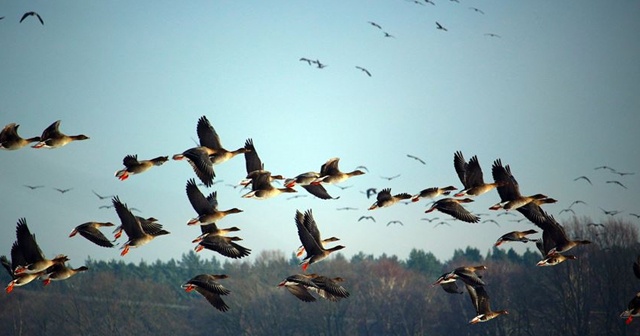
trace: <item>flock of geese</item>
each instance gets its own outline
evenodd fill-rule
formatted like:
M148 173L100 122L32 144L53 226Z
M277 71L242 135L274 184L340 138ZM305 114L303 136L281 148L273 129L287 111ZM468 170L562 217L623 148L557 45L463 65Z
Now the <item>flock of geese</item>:
M495 189L501 200L491 207L492 210L517 211L542 231L542 238L529 238L536 230L507 232L496 241L495 246L508 242L535 242L542 256L537 266L554 266L577 257L566 253L574 248L591 242L568 237L564 228L541 207L556 200L540 193L528 196L523 196L509 165L504 165L500 159L494 160L491 170L493 182L486 182L477 156L472 156L468 162L460 151L454 153L454 168L463 186L462 190L451 196L458 188L451 186L427 188L414 195L405 192L393 194L390 187L377 192L376 200L368 210L393 206L401 201L416 202L422 199L437 199L425 212L439 211L463 222L478 223L481 217L471 213L462 205ZM175 161L187 161L203 186L213 186L215 175L214 166L221 164L240 154L244 154L247 174L241 184L251 188L242 198L269 199L282 194L298 192L294 187L299 185L313 196L326 200L339 198L330 195L324 186L328 184L339 184L350 178L364 174L365 167L348 172L340 171L338 158L331 158L321 166L319 171L304 172L292 178L274 174L266 170L251 139L247 139L244 146L234 150L227 150L222 146L218 135L206 116L201 116L196 127L199 144L171 157ZM349 292L339 284L345 280L340 277L328 277L314 273L307 273L310 266L327 258L331 253L344 249L344 245L326 246L340 240L337 236L323 239L311 209L302 212L296 211L294 219L301 245L297 252L298 258L305 254L301 261L302 272L288 277L278 284L303 302L315 302L317 297L332 301L348 298ZM196 214L187 224L200 227L200 235L193 240L196 252L206 248L227 257L236 259L248 256L252 250L238 244L241 238L229 234L240 231L238 227L221 228L217 225L227 216L244 212L237 208L222 210L218 208L217 191L204 195L194 177L186 181L185 192ZM73 268L66 266L67 258L64 254L47 260L27 225L26 219L20 218L16 227L16 240L11 249L11 261L2 255L2 263L13 279L6 288L7 292L41 278L46 284L53 280L64 280L80 272L87 271L87 267ZM169 234L155 218L135 216L130 208L116 196L110 200L120 220L113 240L108 239L99 229L117 225L110 222L89 222L76 226L69 236L80 235L99 246L111 248L124 231L128 239L121 246L123 257L133 248L140 248L160 236ZM484 282L476 272L487 268L483 265L459 267L442 275L433 285L440 285L447 293L461 293L456 280L462 280L477 313L470 323L484 322L507 313L506 309L492 312ZM56 121L44 130L40 136L23 139L18 134L18 125L14 123L6 125L0 134L0 149L16 150L35 142L33 148L58 148L72 142L88 139L85 135L67 135L59 131L60 121ZM188 292L194 290L201 294L218 310L227 311L229 307L222 298L231 292L217 281L228 278L223 274L198 274L181 286ZM146 172L169 161L168 155L140 161L136 155L126 155L123 160L124 168L115 172L115 177L123 181L134 175ZM273 181L281 181L282 187L273 186ZM637 316L640 307L628 315ZM367 195L372 197L376 190L368 191Z

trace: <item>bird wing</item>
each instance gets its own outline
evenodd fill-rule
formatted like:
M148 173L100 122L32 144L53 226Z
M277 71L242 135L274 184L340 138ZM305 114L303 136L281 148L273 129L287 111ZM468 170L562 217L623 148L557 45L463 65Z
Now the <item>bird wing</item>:
M315 196L321 199L336 199L340 197L333 198L322 185L313 185L309 184L311 185L303 185L302 187L310 193Z
M482 286L486 285L485 283L480 277L474 270L470 270L464 267L459 267L454 270L454 273L466 284L474 286Z
M31 233L29 229L25 218L20 218L17 223L16 232L17 242L20 250L24 257L25 261L29 264L46 259L42 251L38 245L36 241L35 235Z
M479 300L478 295L476 289L476 287L466 284L465 285L465 286L469 295L471 302L478 315L480 314L479 309Z
M254 146L253 142L251 138L246 140L244 148L248 150L244 154L247 174L248 174L254 171L263 169L263 165Z
M127 167L128 168L130 168L134 166L139 164L139 162L137 159L137 155L128 155L123 158L123 165Z
M10 140L16 140L20 138L17 132L18 125L14 123L11 123L6 125L0 133L0 143Z
M391 195L390 188L386 188L382 190L377 194L377 200L378 204L379 204L384 201L389 200L391 199Z
M474 215L464 208L463 206L456 202L442 202L437 206L438 210L442 212L450 215L460 220L471 223L475 223L479 221L481 217Z
M425 165L426 165L426 162L418 157L413 155L408 154L406 155L410 158L412 158L420 162Z
M21 23L24 19L30 15L32 15L32 12L26 12L28 13L24 13L19 22Z
M186 188L186 193L189 200L194 210L200 215L210 214L214 212L215 207L217 207L216 192L212 192L210 196L212 202L206 198L199 189L196 184L195 180L192 178L187 181Z
M546 217L544 211L537 205L532 202L517 208L516 210L522 214L530 221L544 230L548 225L546 225Z
M466 174L467 182L471 187L475 186L484 185L483 174L482 169L479 163L479 160L475 154L469 161L467 168Z
M463 293L459 288L456 282L452 282L440 283L441 286L444 291L453 294L461 294Z
M200 148L196 148L187 149L183 154L188 160L194 171L196 175L207 187L211 187L213 184L213 179L215 175L212 162L206 152Z
M49 126L44 130L41 136L41 140L44 141L51 138L60 136L61 134L59 131L60 120L57 120Z
M338 165L339 159L340 158L331 158L333 159L329 159L326 163L321 166L320 172L320 176L333 175L340 172Z
M254 173L252 177L252 189L253 191L260 190L265 190L273 188L269 180L271 173L267 171L254 171Z
M490 307L489 298L489 297L486 291L483 286L476 286L475 289L477 296L478 304L477 308L477 312L480 316L480 314L485 314L491 311Z
M295 285L289 285L285 286L289 292L299 299L305 302L312 302L316 301L316 299L303 284L297 284Z
M213 236L209 235L199 243L204 247L210 250L216 251L224 256L235 259L238 259L249 255L251 250L240 245L232 241L227 237L215 235Z
M114 246L111 241L104 236L98 229L92 226L86 226L86 227L78 230L78 233L88 240L100 246L105 247L112 247Z
M212 306L221 311L225 312L229 310L229 307L224 301L219 294L214 293L200 287L196 287L195 290L205 298Z
M4 268L5 268L13 280L14 277L14 270L15 268L12 269L12 267L11 263L7 258L7 257L3 255L1 256L0 257L0 262ZM16 265L16 267L19 266L27 266L25 265Z
M122 228L130 239L140 237L144 235L144 232L139 221L131 212L126 205L120 201L118 196L112 197L112 202L117 213L120 219L122 224Z
M497 191L500 197L502 202L505 202L517 199L521 197L519 190L519 185L517 181L513 176L508 165L504 167L500 159L494 161L492 168L492 174L494 182L498 184Z
M203 289L209 292L218 294L219 295L227 295L231 292L216 281L214 276L209 274L200 274L187 281L187 284L191 284Z
M454 154L454 167L459 178L461 182L465 188L468 188L466 173L467 173L467 164L462 153L463 152L457 151Z
M350 294L345 288L341 286L334 280L324 276L317 276L311 280L320 288L317 291L320 296L325 299L335 302L342 298L346 298L350 296Z
M211 224L201 225L200 226L202 234L216 233L218 232L218 228L216 224L214 223L209 223Z
M197 133L200 141L200 145L207 147L211 149L217 150L222 148L219 137L217 133L209 121L206 116L202 116L198 121L197 126Z
M322 253L322 248L320 244L319 232L311 214L309 209L304 215L297 210L295 220L298 231L298 235L301 242L307 252L307 255L314 255ZM312 217L309 220L308 217Z

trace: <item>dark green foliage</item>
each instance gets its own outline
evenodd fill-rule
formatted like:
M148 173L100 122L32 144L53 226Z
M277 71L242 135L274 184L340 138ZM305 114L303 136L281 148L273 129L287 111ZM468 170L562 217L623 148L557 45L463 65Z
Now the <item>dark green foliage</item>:
M640 320L627 326L618 316L640 287L640 281L633 276L632 265L640 251L637 231L631 223L607 222L607 235L576 222L566 224L568 235L592 240L594 244L571 250L579 258L554 267L535 267L541 256L534 247L521 255L510 249L491 248L485 257L474 247L456 250L451 260L441 263L432 253L419 249L412 250L406 260L384 254L378 257L360 252L348 260L341 254L311 266L309 271L332 277L344 277L343 285L351 296L336 303L323 300L311 303L300 302L277 284L287 276L301 272L297 259L286 256L282 251L263 251L254 255L251 261L225 259L223 263L209 254L183 253L181 260L142 262L137 265L114 260L107 261L85 260L90 270L65 281L55 282L45 288L38 281L0 296L0 334L56 335L81 334L234 335L567 335L633 335L640 333ZM467 325L475 314L467 294L449 294L431 284L445 269L466 264L486 264L487 270L481 272L494 309L508 309L510 314L482 324ZM185 293L179 285L199 273L227 274L230 278L219 281L232 292L223 298L231 308L227 313L218 312L198 293ZM0 277L6 284L10 279L5 271Z

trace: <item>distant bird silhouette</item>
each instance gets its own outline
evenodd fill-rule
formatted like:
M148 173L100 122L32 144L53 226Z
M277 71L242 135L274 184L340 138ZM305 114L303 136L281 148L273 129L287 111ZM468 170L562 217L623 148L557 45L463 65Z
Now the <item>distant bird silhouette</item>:
M368 21L369 24L379 29L382 29L382 27L378 24L374 22L370 21Z
M608 166L598 166L600 167L595 167L594 170L606 169L611 171L612 172L616 172L616 170Z
M107 209L115 207L112 205L103 205L98 207L100 208L98 209Z
M441 222L436 223L433 228L437 228L435 227L442 225L446 225L451 226L451 224L447 222L443 221L439 221Z
M309 195L302 194L298 194L287 198L287 200L289 200L303 197L307 197Z
M425 0L425 3L429 4L433 4L431 5L435 6L435 3L430 0Z
M612 172L621 176L629 175L633 175L636 173L632 172L622 172L614 171Z
M379 176L383 179L389 180L389 181L401 176L400 174L396 174L398 175L387 177L383 176Z
M406 156L415 160L418 161L424 165L426 165L426 162L418 157L413 155L407 154Z
M446 28L436 21L436 23L437 29L445 31L449 31Z
M417 0L414 0L413 3L418 4L424 6L425 4Z
M606 210L600 207L600 208L603 212L605 215L614 216L622 212L623 211L613 210Z
M420 218L420 220L423 220L429 222L429 223L439 219L439 217L436 217L432 218Z
M55 190L63 194L67 192L68 192L74 188L61 189L59 188L52 188Z
M343 207L335 209L340 211L344 210L358 210L358 208L352 207Z
M624 189L628 189L627 187L620 182L616 180L608 180L610 181L606 181L606 183L615 184L616 184L624 188Z
M353 187L353 185L345 186L343 186L335 184L333 185L341 189L342 190L343 190Z
M109 199L113 198L115 196L113 195L103 196L99 194L93 190L92 189L93 194L97 196L100 200Z
M300 58L299 61L304 61L308 63L308 65L310 65L311 67L312 63L316 63L315 62L309 59L302 57L304 58Z
M640 218L640 215L635 213L630 213L628 214L637 218Z
M393 221L389 221L387 224L387 226L391 225L392 224L398 224L402 226L403 226L403 223L401 221L397 220L391 220Z
M376 222L375 218L372 216L361 216L358 220L358 222L362 220L373 220L371 221Z
M568 207L571 208L572 208L573 205L578 204L582 204L587 205L587 203L581 200L577 200L573 202L572 202L570 206Z
M358 66L355 66L355 68L360 70L367 74L370 78L371 77L371 73L366 69L362 67Z
M563 209L558 213L561 214L565 212L570 212L575 216L576 214L574 210L570 208L565 208L567 209Z
M473 7L469 7L469 9L474 10L476 12L483 14L485 14L483 11L477 8Z
M592 183L588 177L584 176L580 176L576 178L575 177L574 181L577 181L581 179L585 180L590 184L592 185Z
M527 219L528 218L523 218L519 219L516 220L514 219L508 221L512 222L518 222L518 223Z
M502 212L496 215L497 217L505 215L515 216L517 215L512 212Z
M501 38L501 36L497 34L491 33L486 33L483 35L491 37Z
M327 65L322 63L318 60L314 61L316 62L313 62L317 64L317 68L322 69L326 67L327 67Z
M393 38L394 38L396 37L387 32L382 32L384 33L384 37Z
M495 224L499 227L500 227L500 224L496 221L493 219L485 219L487 220L483 220L482 223L484 223L491 222Z
M28 12L24 13L19 22L22 23L23 20L29 16L33 16L37 17L41 24L44 25L44 22L41 16L37 13L33 11Z
M26 187L32 190L33 190L44 187L43 185L34 185L36 186L28 185L23 185Z

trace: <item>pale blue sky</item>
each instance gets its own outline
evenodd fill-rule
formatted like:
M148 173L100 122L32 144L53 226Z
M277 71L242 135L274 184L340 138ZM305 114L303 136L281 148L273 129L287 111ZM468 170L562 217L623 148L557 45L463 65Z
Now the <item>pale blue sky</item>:
M366 211L373 201L360 193L369 187L391 187L393 193L413 193L430 186L461 185L453 168L453 153L460 149L467 159L477 154L488 182L492 161L498 158L510 165L523 194L544 193L560 201L545 208L561 220L569 216L558 212L579 198L589 204L573 206L578 215L591 216L596 222L606 219L600 208L625 211L619 216L637 222L629 213L639 213L640 164L638 127L640 123L640 1L437 1L435 6L399 1L135 1L52 1L5 2L0 5L0 60L0 124L19 123L22 137L37 135L58 118L64 133L89 135L91 139L54 150L25 149L0 153L1 247L8 255L18 218L25 217L46 255L67 253L75 266L89 256L98 259L120 258L119 251L101 248L79 237L67 238L74 226L90 220L119 222L114 210L97 209L105 203L90 193L118 194L124 202L159 220L171 234L131 252L123 259L131 261L178 258L192 247L199 230L185 224L195 214L183 192L187 179L195 176L187 163L172 161L120 183L114 176L126 154L137 154L142 159L179 153L192 146L197 119L206 114L228 150L240 147L251 137L267 170L289 176L316 169L329 158L341 157L340 166L346 171L365 164L371 173L345 181L346 191L329 185L328 191L341 199L326 202L309 196L289 201L286 196L263 201L239 198L242 193L224 185L245 177L243 156L216 167L220 208L242 208L244 212L221 221L219 226L240 226L244 245L256 253L265 249L292 251L300 244L293 219L295 211L312 208L323 235L341 237L345 255L392 253L404 259L413 247L430 251L443 261L451 257L454 249L472 245L485 253L502 233L533 228L533 224L508 222L509 216L482 216L497 219L502 225L455 222L435 229L420 217L448 217L440 213L424 214L427 202ZM500 198L494 190L466 207L481 214ZM621 177L593 167L603 165L638 174ZM300 57L318 59L329 66L321 70L298 61ZM43 16L44 27L33 16L18 24L23 13L33 10ZM389 38L366 21L375 21L396 38ZM378 222L356 222L361 215L374 215ZM426 166L406 157L406 153L424 158ZM386 227L389 220L401 220L405 226ZM572 179L586 174L594 185ZM75 189L61 196L53 187ZM354 66L366 67L374 76L368 77ZM604 182L619 179L628 189ZM24 184L47 186L31 192ZM359 211L336 211L344 206L357 207ZM379 176L402 175L389 182ZM449 32L434 29L438 20ZM484 10L484 15L472 11L471 6Z

